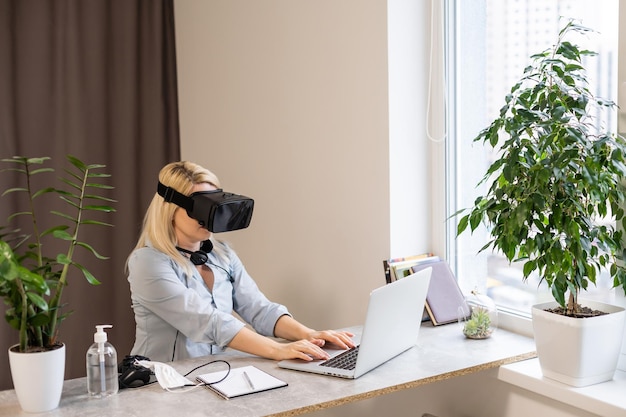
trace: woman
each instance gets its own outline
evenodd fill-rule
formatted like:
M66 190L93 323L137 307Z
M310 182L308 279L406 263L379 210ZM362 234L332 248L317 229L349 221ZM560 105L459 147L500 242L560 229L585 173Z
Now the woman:
M259 356L277 360L298 358L304 360L325 359L329 356L320 348L329 342L346 349L354 346L351 333L340 331L316 331L300 323L291 316L286 307L268 300L259 289L234 251L225 243L214 239L211 232L188 214L184 209L156 193L145 215L142 231L137 244L127 261L128 277L136 323L136 339L131 354L145 356L154 361L172 361L218 353L227 347ZM183 161L166 165L159 174L160 183L186 196L196 192L220 189L219 180L212 172L194 163ZM234 310L252 329L232 315ZM199 263L196 255L208 252ZM284 343L267 336L284 339L291 342Z

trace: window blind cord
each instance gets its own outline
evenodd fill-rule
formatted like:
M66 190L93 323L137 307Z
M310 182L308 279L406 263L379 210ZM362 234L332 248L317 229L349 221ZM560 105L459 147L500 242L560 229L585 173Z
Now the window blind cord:
M426 121L426 134L429 140L438 143L445 141L447 134L446 124L443 122L443 132L441 138L434 138L430 130L430 120L433 78L433 58L435 33L434 18L435 3L439 0L432 0L431 5L431 26L429 60L428 91L427 98ZM443 112L444 116L447 112L447 85L446 87L445 77L442 77ZM443 35L441 34L443 25L442 23L436 26L440 31L440 38L443 39ZM438 119L442 120L445 118L441 117Z

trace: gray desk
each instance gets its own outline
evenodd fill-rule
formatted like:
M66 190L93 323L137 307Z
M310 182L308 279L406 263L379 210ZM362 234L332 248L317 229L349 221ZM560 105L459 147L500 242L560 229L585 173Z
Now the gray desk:
M86 378L65 381L60 407L42 416L99 417L105 415L113 417L146 416L216 416L235 417L275 415L280 416L293 416L340 405L471 373L530 358L535 357L535 345L532 339L499 329L488 340L471 340L464 338L459 327L455 324L434 327L424 322L417 346L355 380L349 380L280 369L273 361L236 353L222 355L218 359L226 359L235 367L252 364L287 382L288 387L227 400L221 398L204 388L198 388L186 393L172 393L163 391L157 383L140 389L121 390L119 394L105 399L90 399L86 393ZM29 415L21 411L13 390L0 392L0 416ZM195 367L217 357L206 357L178 362L172 364L181 374L185 374ZM193 381L196 374L210 372L211 368L201 368L188 377Z

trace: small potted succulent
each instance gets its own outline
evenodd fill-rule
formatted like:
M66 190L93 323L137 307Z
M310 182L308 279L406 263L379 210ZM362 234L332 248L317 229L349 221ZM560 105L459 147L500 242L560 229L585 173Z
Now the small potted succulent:
M472 290L470 294L466 297L464 306L459 308L459 322L462 326L463 334L470 339L485 339L490 337L497 328L498 316L497 307L491 298L485 295L481 294L476 290Z

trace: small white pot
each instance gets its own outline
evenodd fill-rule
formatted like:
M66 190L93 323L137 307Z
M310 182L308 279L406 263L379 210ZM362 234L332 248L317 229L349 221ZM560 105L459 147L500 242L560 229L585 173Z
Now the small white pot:
M47 352L24 353L13 351L13 347L9 348L9 360L13 384L20 407L27 412L37 413L44 412L57 408L60 402L64 379L65 363L65 344L59 348Z
M620 354L626 317L626 312L624 308L612 305L588 300L580 301L581 305L609 313L605 315L584 319L568 317L544 311L545 309L557 307L557 303L553 302L538 304L532 307L533 328L538 358L544 376L572 386L579 387L595 384L613 379Z

